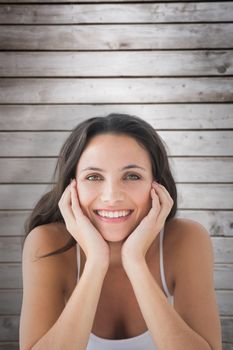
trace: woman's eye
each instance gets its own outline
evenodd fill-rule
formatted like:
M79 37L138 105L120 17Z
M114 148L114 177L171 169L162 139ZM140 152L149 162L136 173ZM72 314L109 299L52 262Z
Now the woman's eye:
M86 179L91 181L100 180L100 176L96 175L89 175L91 176L87 176Z
M140 178L138 175L134 174L131 174L127 175L127 177L131 177L131 179L135 180L139 180Z

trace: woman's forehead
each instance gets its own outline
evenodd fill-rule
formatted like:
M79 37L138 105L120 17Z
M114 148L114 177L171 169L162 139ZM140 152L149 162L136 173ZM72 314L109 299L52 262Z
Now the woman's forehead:
M84 150L79 160L78 167L79 170L84 167L93 166L106 168L110 164L114 164L118 167L122 167L126 166L130 164L135 164L142 167L151 167L151 162L149 154L135 139L126 135L99 135L92 138Z

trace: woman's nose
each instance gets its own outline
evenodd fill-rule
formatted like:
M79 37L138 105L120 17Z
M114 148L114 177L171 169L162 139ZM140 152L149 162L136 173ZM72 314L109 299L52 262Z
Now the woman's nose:
M124 201L124 194L120 186L116 184L110 184L103 186L103 187L101 195L101 199L103 202L107 202L113 204L116 202L120 202Z

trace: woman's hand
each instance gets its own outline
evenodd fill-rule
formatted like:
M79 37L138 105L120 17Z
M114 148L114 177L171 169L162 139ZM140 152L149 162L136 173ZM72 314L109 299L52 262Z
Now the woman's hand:
M83 212L80 206L76 184L75 178L68 187L64 191L58 205L65 222L67 229L81 247L84 252L86 256L87 260L91 259L98 264L102 264L108 268L110 259L110 251L109 246L98 231L94 226L89 219Z
M168 192L165 187L153 181L151 190L152 206L148 214L142 219L140 223L136 228L129 236L125 242L122 247L122 261L124 268L127 262L134 261L139 261L140 259L144 259L148 249L165 224L165 221L173 205L173 200Z

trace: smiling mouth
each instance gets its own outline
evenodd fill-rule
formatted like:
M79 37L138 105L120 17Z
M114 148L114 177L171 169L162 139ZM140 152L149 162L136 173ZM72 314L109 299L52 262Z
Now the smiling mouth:
M131 210L113 211L109 211L109 212L101 210L94 210L94 212L99 219L106 222L121 222L127 220L133 212L135 210Z

